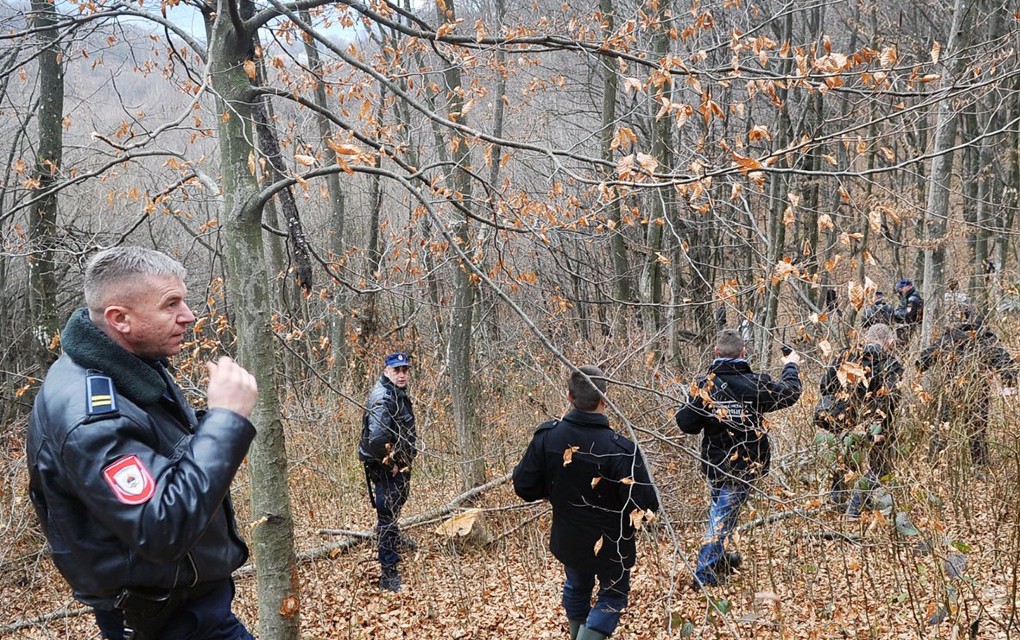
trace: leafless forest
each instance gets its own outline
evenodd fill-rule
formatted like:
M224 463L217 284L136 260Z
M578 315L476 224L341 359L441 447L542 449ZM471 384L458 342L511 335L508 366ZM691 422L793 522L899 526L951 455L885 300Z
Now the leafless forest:
M520 504L505 481L538 423L565 410L565 379L573 366L597 363L612 377L610 422L643 445L664 506L656 523L642 531L631 604L615 637L623 638L1004 638L1020 636L1019 400L964 384L961 370L926 377L913 366L918 352L952 323L949 302L968 297L1013 354L1020 352L1018 247L1020 159L1020 14L1012 3L983 0L868 1L610 0L589 3L505 0L163 0L33 0L0 5L0 478L0 637L96 638L98 633L52 566L26 495L24 437L34 392L59 350L59 327L81 300L82 265L97 248L133 243L162 249L185 263L196 329L174 367L199 406L205 360L229 353L255 374L262 392L253 419L259 434L233 490L255 561L239 577L238 612L263 640L338 638L566 638L559 565L547 552L548 506ZM687 588L708 507L696 439L679 434L671 418L694 376L705 369L716 330L741 326L750 341L752 366L775 373L781 342L802 352L805 394L796 407L770 416L774 469L743 514L738 545L746 564L725 585L702 592ZM847 523L825 503L835 445L816 433L811 420L822 365L858 336L861 308L904 276L913 280L927 301L923 325L897 351L908 368L886 508ZM408 562L404 593L382 596L373 588L379 573L366 538L374 521L355 454L363 401L387 351L413 354L412 392L424 445L405 518L422 547ZM991 466L975 469L962 425L951 424L946 451L927 457L936 400L991 392ZM436 531L444 519L478 517L464 538Z

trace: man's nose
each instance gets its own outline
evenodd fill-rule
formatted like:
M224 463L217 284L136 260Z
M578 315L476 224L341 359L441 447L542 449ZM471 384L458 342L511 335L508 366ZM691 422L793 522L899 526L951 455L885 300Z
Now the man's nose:
M190 324L195 322L196 318L188 305L184 303L184 311L178 321L185 324Z

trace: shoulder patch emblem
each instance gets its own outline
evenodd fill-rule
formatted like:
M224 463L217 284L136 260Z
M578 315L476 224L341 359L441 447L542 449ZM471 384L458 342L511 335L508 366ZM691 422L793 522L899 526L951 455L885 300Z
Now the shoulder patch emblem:
M128 455L119 459L105 468L102 473L105 480L112 490L119 502L129 505L140 505L151 499L155 492L155 482L150 472L136 455Z
M111 378L105 375L89 374L86 378L86 394L87 414L91 416L109 413L116 413L119 409L115 389Z

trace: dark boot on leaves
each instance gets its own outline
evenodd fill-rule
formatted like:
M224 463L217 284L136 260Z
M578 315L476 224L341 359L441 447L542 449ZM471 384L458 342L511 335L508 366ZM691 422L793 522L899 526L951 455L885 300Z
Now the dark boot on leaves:
M595 630L589 628L585 626L582 626L579 631L576 640L606 640L607 635Z
M715 568L715 572L720 575L728 574L739 568L742 563L742 558L740 554L735 552L726 552L718 562Z
M390 567L383 567L379 585L380 590L395 592L400 592L402 587L400 574L396 566Z
M570 640L576 640L577 637L580 630L584 625L584 621L574 620L568 620L569 626L569 636Z

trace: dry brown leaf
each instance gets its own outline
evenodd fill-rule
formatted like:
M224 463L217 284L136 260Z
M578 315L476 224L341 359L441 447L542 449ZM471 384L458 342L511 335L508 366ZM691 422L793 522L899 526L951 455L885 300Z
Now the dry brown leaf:
M563 455L563 467L565 467L572 462L572 457L575 452L579 450L579 446L571 446L564 450Z
M604 537L600 535L600 537L594 546L594 555L597 557L603 546L604 542Z
M436 534L445 536L449 538L462 537L469 534L481 514L481 509L477 508L471 508L444 521L435 530Z

